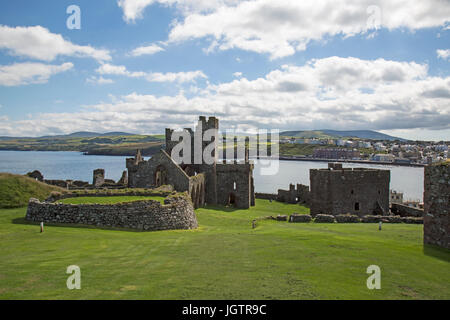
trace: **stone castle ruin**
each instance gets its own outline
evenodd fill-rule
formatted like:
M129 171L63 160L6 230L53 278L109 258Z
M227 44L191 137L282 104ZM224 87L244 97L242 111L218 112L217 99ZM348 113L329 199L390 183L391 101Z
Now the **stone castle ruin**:
M194 159L196 153L192 152L189 160L178 163L172 157L173 149L182 141L173 141L174 130L166 128L166 147L147 161L143 159L139 150L134 158L127 159L126 164L128 171L128 188L152 188L164 185L172 185L176 191L189 193L195 208L201 207L205 204L231 206L242 209L248 209L255 204L253 171L255 166L249 159L248 145L245 146L245 158L238 161L236 143L235 145L234 160L218 162L218 144L213 136L208 142L203 140L200 146L202 155L209 151L212 156L213 162L208 164L203 158L199 164ZM189 137L191 150L195 150L195 137L205 137L205 132L209 130L219 131L219 120L214 117L200 117L196 130L184 129L183 133Z
M352 214L360 216L367 215L388 215L389 211L389 198L390 170L384 170L361 168L343 168L341 163L329 163L329 169L310 169L310 187L311 215L324 214L338 215L343 214Z
M291 183L288 190L279 189L276 199L278 201L293 204L297 204L297 203L306 205L310 206L310 195L309 186L304 185L300 184L295 185Z

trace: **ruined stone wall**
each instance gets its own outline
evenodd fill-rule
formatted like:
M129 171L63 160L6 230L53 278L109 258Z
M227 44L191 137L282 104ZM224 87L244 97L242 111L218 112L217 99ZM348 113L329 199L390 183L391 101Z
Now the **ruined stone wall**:
M216 168L217 176L217 204L222 205L233 205L238 208L247 209L254 205L253 167L254 167L253 163L240 162L236 164L217 164Z
M147 188L158 187L156 179L157 170L164 171L164 180L161 185L172 185L178 192L190 191L189 187L190 187L189 177L172 159L165 151L162 150L147 161L142 161L136 164L134 163L134 159L127 159L128 179L128 187L133 188Z
M170 189L167 191L156 192L153 190L146 190L136 189L128 192L110 192L114 190L106 190L99 192L92 193L90 192L70 193L66 193L52 192L50 196L46 200L46 202L53 202L61 200L70 198L87 197L115 197L134 196L138 196L142 197L146 196L151 197L167 197L174 191Z
M390 174L390 170L381 170L358 168L353 169L342 169L338 170L330 169L310 169L310 175L311 197L311 215L324 214L330 214L334 215L345 214L354 214L361 216L373 214L380 215L387 215L389 212L389 194Z
M423 210L396 203L392 203L391 206L391 210L392 214L401 216L402 217L423 217L424 213L424 211Z
M190 185L189 189L190 196L191 194L191 199L195 209L196 209L205 205L206 200L205 193L205 175L200 173L196 175L189 178Z
M93 225L103 227L114 227L150 231L180 229L194 229L198 227L197 221L191 201L183 196L166 199L164 206L158 201L149 200L107 205L91 204L83 204L77 205L41 202L36 199L30 199L27 211L26 218L28 221L54 223Z
M424 243L436 245L450 249L450 175L450 164L446 164L434 165L425 167L424 188Z
M92 183L95 187L99 187L105 183L105 170L103 169L97 169L93 171L93 183Z
M278 192L277 201L289 203L294 204L299 203L309 205L310 203L310 195L309 186L298 184L296 186L292 184L290 184L289 190L285 190L279 189Z
M256 199L271 200L277 200L278 195L277 194L261 193L255 193L255 197Z

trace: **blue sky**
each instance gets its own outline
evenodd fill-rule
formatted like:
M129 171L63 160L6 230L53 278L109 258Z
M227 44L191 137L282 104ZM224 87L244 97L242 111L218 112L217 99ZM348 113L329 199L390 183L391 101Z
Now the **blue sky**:
M450 140L450 1L335 1L318 1L218 0L201 1L185 0L20 1L2 2L0 13L0 135L35 136L83 131L124 131L142 133L162 133L164 128L192 126L198 115L216 115L221 119L222 127L249 130L257 128L300 129L371 129L411 139ZM69 5L78 5L81 10L81 30L69 30L65 24L69 16L65 11ZM139 55L132 53L137 48L158 48L158 52Z

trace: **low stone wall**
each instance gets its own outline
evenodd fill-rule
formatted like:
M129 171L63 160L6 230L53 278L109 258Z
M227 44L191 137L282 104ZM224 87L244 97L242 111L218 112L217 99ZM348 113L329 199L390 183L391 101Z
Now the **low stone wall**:
M316 216L314 220L311 215L301 214L297 214L293 213L289 218L289 222L294 223L308 223L312 221L316 223L362 223L379 223L380 221L384 223L394 223L417 224L423 224L423 217L411 217L389 216L376 216L368 215L361 218L355 215L336 215L338 216L320 214Z
M358 223L362 220L356 215L337 215L336 217L336 221L339 223Z
M365 215L361 220L361 222L366 223L379 223L380 221L386 223L397 223L416 224L423 224L423 218L421 217L411 217L389 216L383 216Z
M335 217L332 215L319 214L315 216L314 222L317 223L334 223L335 221Z
M312 217L310 215L302 214L292 214L290 217L289 222L294 223L308 223L312 221Z
M110 192L112 191L104 192L92 192L70 193L72 192L64 193L52 193L49 198L46 199L46 202L53 202L61 200L70 198L87 197L108 197L135 196L139 196L146 197L144 196L154 197L152 196L161 197L166 197L173 192L157 192L150 190L141 190L137 189L132 191L126 192Z
M392 203L391 206L391 212L395 215L396 215L403 217L423 217L424 213L424 211L423 210L396 203Z
M150 200L107 205L93 204L82 204L78 205L55 203L41 202L36 199L30 199L26 216L26 220L37 222L44 222L68 224L78 224L91 225L103 227L111 227L135 229L145 231L150 231L180 229L196 229L198 225L193 206L190 200L181 196L165 199L163 206L159 201Z
M255 198L258 199L269 200L273 200L273 201L277 200L277 194L261 193L255 193Z

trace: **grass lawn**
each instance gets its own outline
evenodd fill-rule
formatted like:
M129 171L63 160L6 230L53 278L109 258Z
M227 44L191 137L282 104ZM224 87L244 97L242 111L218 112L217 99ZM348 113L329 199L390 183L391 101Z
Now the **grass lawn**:
M143 232L118 231L83 227L47 226L44 233L40 234L38 225L27 224L23 219L26 209L0 209L0 299L385 299L450 299L450 251L433 247L423 247L422 241L423 225L385 224L380 232L377 224L296 224L266 220L258 221L256 230L251 228L251 221L256 218L270 215L298 213L307 213L308 209L293 205L257 200L257 206L249 210L234 210L215 207L202 208L196 211L200 226L198 230L182 231ZM381 268L381 290L368 290L366 286L366 268L374 264ZM81 269L81 290L68 290L66 268L70 265L78 265Z
M28 204L28 200L32 197L40 200L44 200L49 196L52 191L62 192L65 190L58 187L39 182L29 177L5 173L0 173L0 208L16 208L25 206Z
M146 200L154 200L158 201L164 205L164 197L154 196L111 196L109 197L85 197L69 198L57 201L67 204L112 204L130 202Z

